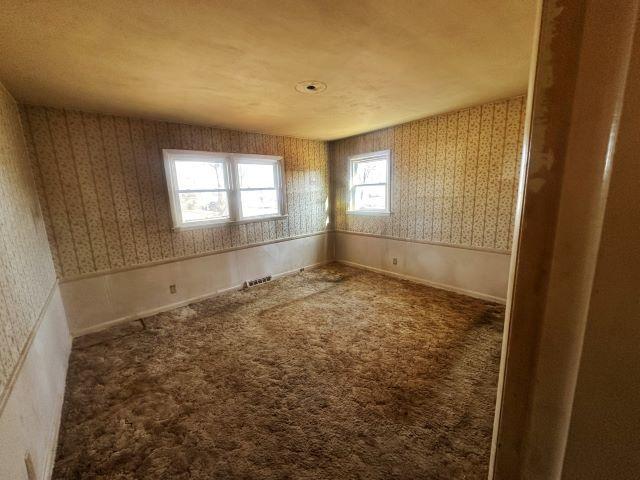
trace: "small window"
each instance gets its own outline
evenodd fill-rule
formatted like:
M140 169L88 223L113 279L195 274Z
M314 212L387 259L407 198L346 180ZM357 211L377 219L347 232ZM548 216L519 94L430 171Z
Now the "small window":
M202 152L178 150L163 150L165 167L174 228L188 228L205 226L211 224L261 219L283 215L282 162L281 157Z
M281 184L279 163L278 159L248 158L239 157L236 160L240 201L240 218L245 219L269 216L279 215L282 201L280 197L280 184Z
M390 151L386 150L349 157L350 178L349 189L349 213L356 214L390 214Z

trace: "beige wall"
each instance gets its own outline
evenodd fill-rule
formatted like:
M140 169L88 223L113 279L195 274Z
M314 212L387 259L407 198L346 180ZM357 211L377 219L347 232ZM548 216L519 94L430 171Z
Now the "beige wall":
M523 97L516 97L332 143L327 143L51 109L30 106L23 109L52 247L63 282L62 289L72 333L79 335L116 322L143 316L236 286L249 279L267 274L278 274L334 258L402 275L436 286L498 301L504 301L518 159L522 137ZM285 157L289 219L174 233L171 229L160 149L164 148L280 154ZM394 216L381 219L345 217L343 201L334 201L335 226L340 230L386 234L389 238L363 238L353 235L303 237L328 230L329 172L334 180L334 199L342 198L347 154L390 147L394 153ZM400 259L400 264L391 268L391 252ZM170 284L177 285L178 294L169 294ZM361 256L363 241L369 255ZM329 148L333 156L329 166Z
M25 459L29 455L37 479L49 479L53 468L64 393L68 359L71 348L71 340L67 326L65 311L59 291L57 287L53 290L43 311L41 320L30 347L27 352L0 416L0 478L10 480L33 480L28 477Z
M114 324L147 316L174 308L234 289L240 288L245 281L270 275L275 276L295 272L303 268L325 263L333 258L332 233L320 233L301 237L234 249L194 258L177 260L111 273L97 275L64 282L60 286L66 309L71 333L76 336L100 330ZM176 285L176 293L170 293L169 285Z
M335 228L339 231L370 233L396 238L489 249L507 252L510 248L513 231L513 215L522 142L525 106L524 97L520 96L400 125L386 129L333 142L330 146L333 174ZM375 217L347 215L348 157L356 154L389 149L392 155L392 215Z
M29 456L36 478L47 478L51 471L64 390L68 356L71 345L64 308L56 282L56 278L32 175L17 106L11 96L0 83L0 478L27 479L25 456Z
M507 288L510 255L503 253L393 239L363 234L355 234L343 232L335 232L335 259L340 262L366 268L444 289L504 304ZM394 257L397 262L393 263Z
M15 370L36 325L47 298L55 283L55 274L51 259L41 214L31 173L17 106L7 91L0 84L0 316L0 412L5 399L7 386L15 375Z
M514 214L524 126L525 98L520 96L436 116L330 143L330 156L332 164L332 198L337 260L375 269L462 293L502 302L506 299L509 255L513 233ZM392 157L392 181L391 216L360 216L347 214L348 157L355 154L390 149Z
M194 126L35 107L24 107L23 114L28 131L27 136L56 269L61 278L68 279L97 272L108 272L137 265L141 266L169 259L177 259L326 230L329 187L329 169L326 143L322 142ZM163 148L282 155L285 163L288 218L230 226L222 226L177 232L172 231L162 158Z

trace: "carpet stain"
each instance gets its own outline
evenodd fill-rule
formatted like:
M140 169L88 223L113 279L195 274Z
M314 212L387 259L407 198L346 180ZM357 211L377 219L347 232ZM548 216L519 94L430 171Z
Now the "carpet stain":
M502 306L426 286L336 264L286 277L250 289L234 292L76 339L70 361L54 479L485 479L487 474L504 310Z

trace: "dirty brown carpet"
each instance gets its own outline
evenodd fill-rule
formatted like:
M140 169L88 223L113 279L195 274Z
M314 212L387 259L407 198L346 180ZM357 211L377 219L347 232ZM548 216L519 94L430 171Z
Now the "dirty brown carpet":
M344 266L331 265L221 296L75 340L71 360L54 479L482 479L486 478L499 358L503 311L502 306Z

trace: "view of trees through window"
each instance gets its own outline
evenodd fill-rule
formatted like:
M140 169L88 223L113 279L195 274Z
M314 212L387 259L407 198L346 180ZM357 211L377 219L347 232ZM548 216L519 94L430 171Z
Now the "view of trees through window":
M184 161L176 162L176 173L180 207L183 222L190 222L229 218L229 208L224 169L224 163L220 162Z
M374 157L370 159L352 159L351 164L351 174L350 211L384 211L387 209L388 181L388 158Z
M174 215L174 225L181 226L266 217L281 214L282 193L281 188L280 158L259 155L209 154L205 152L198 152L167 150L164 155L167 168L167 178Z

